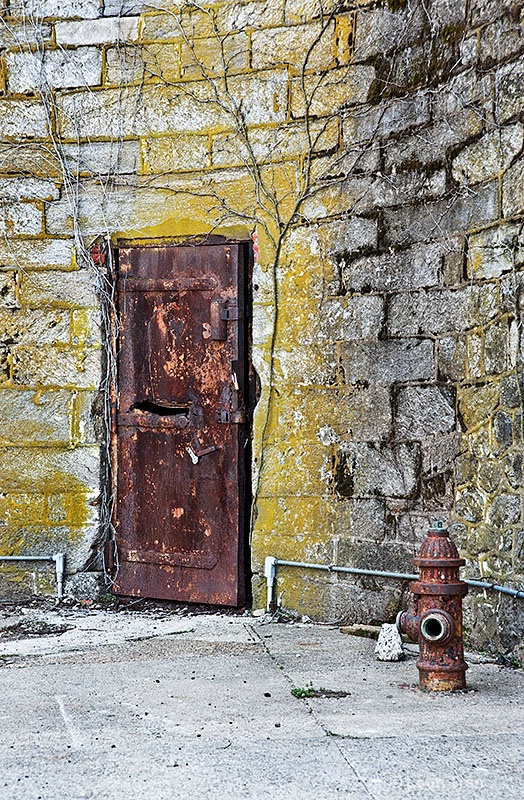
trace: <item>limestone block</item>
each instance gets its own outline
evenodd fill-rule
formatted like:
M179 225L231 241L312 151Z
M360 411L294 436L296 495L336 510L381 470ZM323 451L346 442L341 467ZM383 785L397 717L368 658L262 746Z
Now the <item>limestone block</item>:
M524 377L521 372L517 378L514 374L502 379L501 384L501 405L510 408L517 408L523 403L524 393Z
M40 269L64 269L70 267L73 251L71 240L48 238L46 239L0 241L0 264L2 268L13 267L35 270Z
M83 17L89 19L94 19L98 17L100 13L100 7L99 0L16 0L16 8L18 13L22 13L37 20L43 18L52 18L56 17L65 19L70 18Z
M521 513L521 500L520 495L504 494L497 497L488 508L487 520L488 524L499 528L508 525L516 524L520 521Z
M433 0L429 13L432 26L449 26L454 25L458 26L465 22L466 6L461 3L450 3L449 0Z
M64 596L78 602L87 601L98 601L110 590L106 585L103 571L97 572L80 572L72 575L65 580L64 585Z
M9 339L19 344L67 344L70 340L70 312L58 310L34 310L30 311L26 308L18 310L14 310L18 303L7 309L0 307L0 327L3 339Z
M78 174L88 176L133 174L138 171L140 164L140 146L138 141L114 141L110 142L86 142L62 145L62 153L65 158L69 172L74 176Z
M459 113L438 121L431 126L420 130L413 134L405 134L399 139L391 139L386 142L384 150L385 158L385 167L388 172L403 165L416 163L422 165L441 162L445 159L446 151L450 148L481 133L483 125L482 117L476 110L467 109Z
M297 345L291 350L278 349L275 354L275 379L277 384L286 384L307 386L312 385L334 385L337 381L338 364L336 352L336 344L332 342L322 346L304 345Z
M446 121L450 117L465 114L469 111L473 111L482 121L492 123L494 84L493 73L478 74L475 70L468 70L451 78L446 85L440 88L433 98L432 109L433 119Z
M33 387L45 386L93 389L97 387L101 378L101 355L99 350L95 349L74 348L62 349L48 345L43 345L38 348L27 345L16 345L12 347L13 370L13 380L15 384Z
M215 34L211 38L201 39L192 39L190 45L184 40L180 46L180 59L181 75L185 78L192 78L199 79L204 75L221 77L249 70L249 37L243 32L222 37ZM261 68L269 66L267 61Z
M250 28L256 29L282 26L284 19L284 6L287 0L254 0L245 3L234 1L222 4L216 9L216 23L219 33L227 33L233 31L243 31Z
M341 347L341 364L346 384L353 384L362 381L372 384L387 385L396 382L419 380L431 380L434 376L434 352L433 343L429 340L409 339L372 342L346 342Z
M493 22L489 25L483 28L482 35L479 42L480 58L482 62L487 62L489 66L494 61L499 63L517 56L521 53L524 45L524 31L521 23L512 23L505 19Z
M471 278L498 278L504 273L512 270L514 266L524 262L524 238L520 225L503 224L469 236L468 265L468 271Z
M289 446L284 442L266 443L259 495L263 497L298 497L302 496L321 497L326 491L326 467L327 457L320 444L300 447Z
M485 325L498 314L498 300L496 286L489 284L475 286L467 286L457 290L418 291L407 294L395 295L391 300L388 311L388 331L393 335L445 334L456 331L460 332L477 325Z
M206 135L193 135L188 133L169 137L165 136L159 137L142 138L141 143L143 172L173 172L205 169L209 165L210 138Z
M89 490L97 494L99 490L100 447L81 447L74 449L54 447L12 447L2 452L2 489L7 492L48 492L51 487L53 492Z
M409 444L401 444L397 446L349 443L343 443L337 451L334 472L334 492L347 497L386 496L407 497L416 489L417 477L419 450L417 445Z
M496 105L497 119L501 124L521 113L524 107L524 60L521 58L515 62L512 62L501 67L497 72L495 77L497 89L497 100Z
M498 181L493 181L479 187L474 193L457 193L442 200L391 210L387 208L384 212L385 233L386 243L392 246L431 239L485 225L497 219L499 202L498 191Z
M394 662L404 659L404 653L402 645L402 640L396 624L383 623L381 627L377 643L374 650L375 656L379 661Z
M460 449L460 441L461 437L458 431L453 430L451 432L436 436L422 443L422 472L427 475L436 475L452 470L458 456Z
M524 209L524 160L520 159L511 168L507 170L504 176L502 186L502 195L503 199L502 206L503 216L509 218L523 213Z
M337 147L339 135L338 120L312 121L309 127L310 140L305 124L294 124L280 125L276 128L253 128L248 131L249 149L235 132L213 136L211 157L213 166L233 166L245 164L252 165L253 157L260 164L294 159Z
M70 272L53 272L41 271L37 273L24 273L20 280L20 297L22 305L35 308L42 307L55 307L68 308L78 306L94 306L98 304L94 289L95 285L95 276L90 270L78 270Z
M335 25L333 20L326 22L322 21L312 22L306 25L298 25L254 31L251 37L252 57L252 69L263 69L273 65L290 65L300 72L312 70L318 72L328 69L333 65L335 54Z
M456 513L459 518L468 522L476 523L480 522L484 519L485 507L485 494L470 488L466 488L457 492L456 503Z
M9 201L28 200L46 200L57 199L59 196L59 190L54 182L47 180L29 177L24 178L0 178L0 197Z
M28 137L45 137L48 132L48 124L47 113L44 105L37 101L29 100L0 99L0 136L9 138Z
M502 463L497 459L489 459L481 462L478 471L478 484L484 491L491 494L495 492L499 486L503 475Z
M347 341L365 339L377 339L382 328L384 309L384 301L382 297L369 295L360 296L356 295L348 297L334 298L324 302L319 309L318 329L315 333L319 341Z
M101 18L88 21L84 20L61 22L55 23L55 32L57 45L63 45L79 47L83 45L93 45L117 42L126 42L137 41L139 36L139 25L140 17L127 17Z
M68 446L70 442L70 428L69 407L71 396L68 391L39 391L8 389L0 390L0 446L21 446L31 444L49 445L51 444Z
M383 291L390 292L434 286L439 282L439 273L443 256L443 246L435 241L422 245L416 245L400 252L390 252L385 255L362 257L346 263L341 263L342 285L347 292L369 291Z
M398 439L418 440L446 433L453 430L455 426L455 416L454 399L449 391L437 386L400 388L397 395L396 406L396 418L395 422Z
M36 204L29 202L16 202L9 205L2 204L0 211L0 234L4 236L28 236L37 235L42 232L43 222L43 216L42 211Z
M459 183L474 184L494 178L510 166L513 159L520 151L524 142L524 127L519 124L505 127L485 135L475 143L464 148L452 162L452 173L455 180Z
M337 499L336 503L331 507L328 519L335 536L343 539L356 538L361 541L369 541L379 543L383 542L387 531L385 516L385 503L383 499L378 497L371 498Z
M378 107L370 106L350 112L346 115L344 123L344 142L349 146L378 137L385 137L395 133L399 133L409 128L427 125L430 119L430 106L428 96L422 93L410 97L394 99L381 103Z
M375 77L375 70L373 66L353 64L347 67L330 70L321 75L307 75L302 78L294 78L291 83L291 108L293 117L314 116L331 116L337 109L365 102L372 82Z
M55 50L42 53L22 52L9 53L6 57L8 87L10 92L17 93L29 92L33 90L47 91L52 88L70 88L82 86L94 86L101 83L102 67L102 53L95 47L81 47L74 50Z
M387 53L392 50L407 46L416 40L422 31L425 21L425 15L421 5L408 4L407 8L396 11L391 11L386 7L371 10L364 8L357 13L356 33L354 49L354 58L360 60Z
M441 379L453 381L459 381L465 379L466 369L466 350L464 337L444 337L439 341L438 350L438 374Z
M329 257L341 256L343 258L364 248L376 248L378 235L377 224L376 220L351 215L341 219L323 222L318 228L318 235L321 247Z

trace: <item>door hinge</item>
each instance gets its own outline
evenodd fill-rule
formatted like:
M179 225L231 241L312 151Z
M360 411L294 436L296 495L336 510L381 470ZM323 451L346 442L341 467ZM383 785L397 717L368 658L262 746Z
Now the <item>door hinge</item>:
M219 409L216 414L218 422L225 424L229 423L236 424L240 424L245 422L245 415L244 410L230 411L223 409Z

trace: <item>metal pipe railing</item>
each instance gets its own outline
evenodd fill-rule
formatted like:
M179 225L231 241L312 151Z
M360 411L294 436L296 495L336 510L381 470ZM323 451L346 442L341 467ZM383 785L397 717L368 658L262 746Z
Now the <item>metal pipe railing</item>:
M65 553L61 553L57 553L50 556L25 555L9 556L0 555L0 561L5 562L34 562L36 561L55 562L55 568L57 587L57 596L58 600L63 600L63 591L65 567Z
M420 576L415 574L392 572L331 565L327 565L305 562L298 562L281 559L271 556L265 558L264 574L267 582L267 607L268 611L273 601L274 584L277 566L285 566L319 570L321 571L390 578L402 580L417 580ZM494 591L524 600L524 591L515 589L494 583L472 580L463 580L470 586Z

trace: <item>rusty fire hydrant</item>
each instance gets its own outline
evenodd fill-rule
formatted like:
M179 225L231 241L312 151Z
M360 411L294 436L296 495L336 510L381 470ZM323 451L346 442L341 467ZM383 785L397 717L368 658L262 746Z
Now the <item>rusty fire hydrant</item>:
M397 618L398 630L419 644L419 659L417 663L420 687L427 691L452 691L466 688L465 673L467 665L464 659L462 625L462 599L469 589L459 576L459 567L466 563L460 558L456 547L449 537L448 531L440 520L432 524L417 556L413 563L420 568L420 578L411 584L415 604L409 610L400 612Z

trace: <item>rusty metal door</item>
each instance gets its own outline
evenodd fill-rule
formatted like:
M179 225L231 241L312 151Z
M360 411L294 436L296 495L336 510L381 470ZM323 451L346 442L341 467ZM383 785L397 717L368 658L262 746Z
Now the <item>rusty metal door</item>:
M246 258L243 244L214 244L195 246L136 247L119 249L117 281L119 325L118 372L118 394L116 414L117 474L115 592L126 595L226 605L241 605L244 599L245 475L248 430L244 400L247 379L245 338Z

